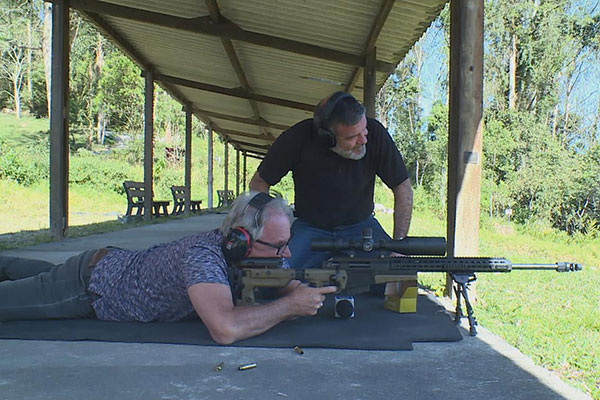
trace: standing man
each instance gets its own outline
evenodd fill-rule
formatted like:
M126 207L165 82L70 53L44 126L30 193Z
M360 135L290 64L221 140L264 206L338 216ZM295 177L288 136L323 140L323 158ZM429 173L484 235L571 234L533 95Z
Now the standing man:
M377 220L373 217L375 175L379 176L394 194L394 239L402 239L408 234L412 212L412 189L402 157L386 129L377 120L366 118L364 106L351 95L343 92L337 92L319 102L312 119L301 121L280 135L273 144L250 182L250 190L269 192L269 188L279 182L288 172L292 171L295 188L295 208L297 219L293 224L290 248L292 255L290 263L293 268L317 268L330 255L325 252L315 252L310 249L311 239L355 239L360 237L364 228L372 228L373 240L390 239Z

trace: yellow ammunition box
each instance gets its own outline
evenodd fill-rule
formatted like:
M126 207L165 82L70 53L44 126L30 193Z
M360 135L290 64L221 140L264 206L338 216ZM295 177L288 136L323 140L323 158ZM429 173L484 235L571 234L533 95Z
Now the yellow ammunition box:
M386 290L384 308L393 311L401 313L415 313L417 309L417 297L418 293L416 280L403 280L397 286L397 290Z

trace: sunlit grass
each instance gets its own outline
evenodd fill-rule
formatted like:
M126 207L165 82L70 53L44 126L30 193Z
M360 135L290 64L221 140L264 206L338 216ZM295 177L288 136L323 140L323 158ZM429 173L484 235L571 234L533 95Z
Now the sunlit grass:
M12 114L0 113L0 137L11 147L26 147L33 143L46 138L49 130L49 120L46 118L42 118L38 119L24 114L19 120Z
M10 181L0 180L0 203L5 205L0 211L0 250L37 244L52 240L49 230L49 195L47 185L36 184L30 187L24 187ZM91 188L74 185L69 191L69 227L68 236L74 237L129 228L137 225L136 222L123 223L118 218L124 214L126 207L125 197L112 192L99 192Z
M32 230L47 229L49 225L49 194L47 185L38 184L31 187L24 187L10 181L0 180L0 202L4 205L0 213L0 234L13 233L25 230ZM69 189L69 215L70 225L75 226L110 221L116 221L119 214L124 214L126 207L126 202L123 197L113 192L103 192L80 186L75 186Z
M16 232L23 230L35 230L48 228L48 215L49 211L48 190L47 186L37 185L33 187L23 187L12 181L0 180L0 204L2 204L0 211L0 234Z

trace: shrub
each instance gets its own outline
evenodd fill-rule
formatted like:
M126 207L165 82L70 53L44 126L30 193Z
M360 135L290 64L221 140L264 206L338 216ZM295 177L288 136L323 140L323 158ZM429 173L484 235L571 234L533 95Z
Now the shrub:
M100 190L111 190L122 195L124 191L122 184L124 180L137 180L137 178L144 171L136 166L131 166L125 162L112 159L105 157L83 155L71 157L69 176L69 183L90 186Z
M19 152L9 148L0 140L0 179L5 179L14 181L25 186L30 186L36 183L43 181L49 177L48 166L48 158L46 154L30 150Z

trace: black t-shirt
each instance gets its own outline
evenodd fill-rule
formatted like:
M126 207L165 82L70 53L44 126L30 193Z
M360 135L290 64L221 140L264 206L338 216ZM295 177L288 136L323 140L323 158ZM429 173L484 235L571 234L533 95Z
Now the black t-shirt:
M337 226L356 223L370 216L374 206L373 202L375 175L379 176L388 187L393 188L408 178L408 174L401 156L387 130L375 119L367 119L368 134L366 155L360 160L346 159L336 154L319 139L312 118L298 123L280 135L273 144L258 168L259 175L271 186L276 184L291 170L295 186L295 210L298 217L317 227L331 229Z

